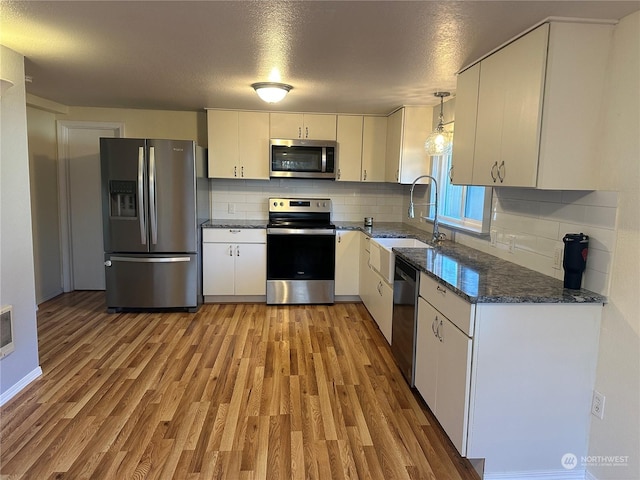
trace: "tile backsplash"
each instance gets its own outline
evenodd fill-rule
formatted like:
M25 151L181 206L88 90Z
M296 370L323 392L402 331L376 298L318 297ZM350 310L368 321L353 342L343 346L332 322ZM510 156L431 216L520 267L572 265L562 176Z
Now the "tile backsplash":
M565 248L561 239L568 233L586 233L590 238L587 266L583 279L583 287L604 295L608 294L612 259L615 247L616 235L615 231L618 196L617 192L601 191L549 191L519 188L496 188L493 195L491 229L496 231L497 245L492 246L489 238L456 233L455 241L559 279L563 278L565 270L554 268L554 251ZM233 180L211 179L210 186L212 219L247 219L266 220L268 216L267 201L269 197L327 197L333 200L333 220L362 222L364 216L373 216L375 222L408 222L405 214L409 196L409 186L386 183L337 182L318 180ZM515 251L509 253L509 238L515 236ZM431 231L431 224L410 223L415 226Z
M554 267L554 250L565 248L562 239L567 233L583 233L590 236L586 270L583 276L583 288L606 295L609 289L610 273L616 237L615 231L618 196L617 192L599 191L548 191L518 188L495 188L493 198L491 228L497 234L497 246L492 246L489 238L480 238L460 233L456 233L456 241L526 267L559 279L564 278L564 269ZM509 236L515 236L515 249L513 253L509 252Z
M249 219L266 220L268 216L267 202L269 197L329 197L333 203L333 220L362 222L365 216L372 216L376 222L402 222L403 185L380 183L341 182L322 180L284 179L270 180L232 180L210 179L211 216L216 219Z

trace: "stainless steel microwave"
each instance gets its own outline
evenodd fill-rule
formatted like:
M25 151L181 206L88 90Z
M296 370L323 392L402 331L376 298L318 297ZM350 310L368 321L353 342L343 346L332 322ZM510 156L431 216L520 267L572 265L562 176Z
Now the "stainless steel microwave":
M298 139L294 140L284 139L270 139L270 177L320 179L335 179L337 171L337 142L333 141Z

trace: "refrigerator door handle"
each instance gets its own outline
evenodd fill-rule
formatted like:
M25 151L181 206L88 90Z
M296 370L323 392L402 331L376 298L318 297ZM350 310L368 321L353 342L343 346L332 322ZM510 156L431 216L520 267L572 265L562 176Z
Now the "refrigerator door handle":
M146 224L145 211L146 213L144 198L144 147L139 147L138 164L138 212L141 243L146 244L147 243Z
M153 147L149 147L149 204L150 216L151 238L151 243L155 245L157 242L158 233L157 224L157 212L156 179L155 149L154 147Z
M111 267L113 262L119 262L142 263L165 263L188 262L192 260L189 256L173 257L133 257L115 256L111 256L109 261L105 262L105 266Z

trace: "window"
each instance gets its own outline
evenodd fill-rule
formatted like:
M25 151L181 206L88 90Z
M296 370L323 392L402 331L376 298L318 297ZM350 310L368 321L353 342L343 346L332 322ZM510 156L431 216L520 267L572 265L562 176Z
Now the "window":
M489 233L492 189L478 186L451 185L449 174L451 167L451 155L447 156L432 157L431 175L436 179L438 184L439 222L444 225L455 229L468 231L476 233ZM430 202L434 204L434 189L430 189ZM433 208L430 208L429 218L433 219Z

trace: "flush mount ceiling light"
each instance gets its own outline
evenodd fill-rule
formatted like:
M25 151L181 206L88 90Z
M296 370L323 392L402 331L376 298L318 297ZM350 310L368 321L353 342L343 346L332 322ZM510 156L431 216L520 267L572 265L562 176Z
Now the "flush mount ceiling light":
M435 92L433 95L440 98L440 107L439 122L437 126L428 137L425 143L425 150L428 156L433 156L450 155L452 148L452 143L453 135L451 131L447 131L444 129L443 116L443 98L449 96L450 92Z
M262 100L268 103L276 103L282 100L293 87L291 85L275 82L259 82L251 85Z

